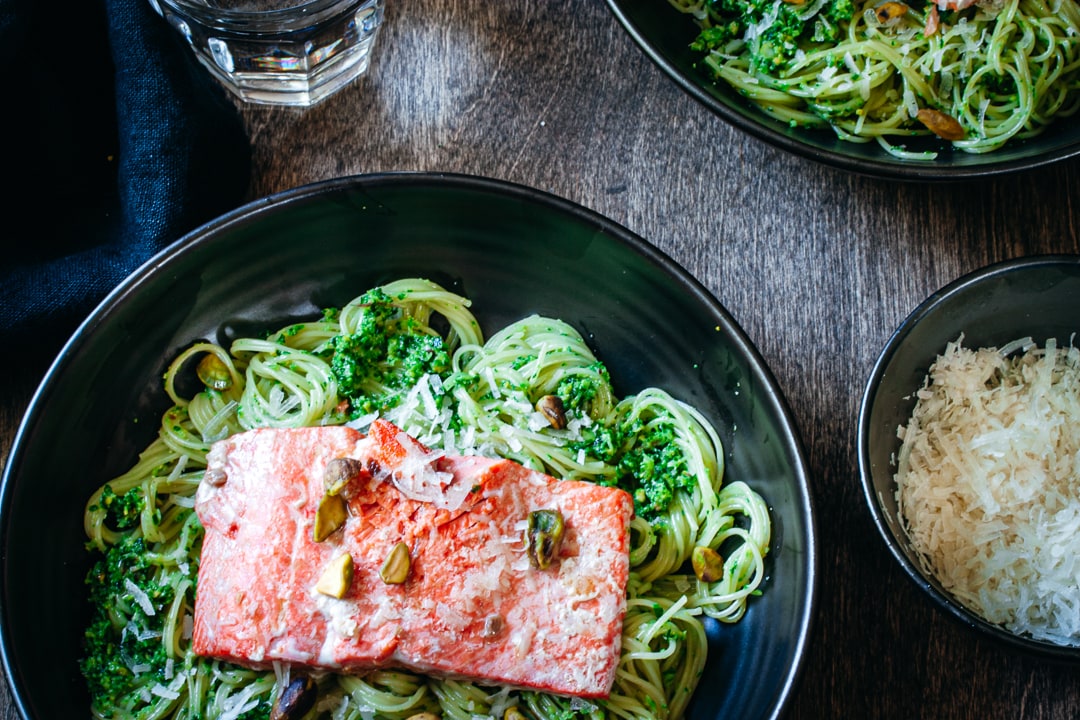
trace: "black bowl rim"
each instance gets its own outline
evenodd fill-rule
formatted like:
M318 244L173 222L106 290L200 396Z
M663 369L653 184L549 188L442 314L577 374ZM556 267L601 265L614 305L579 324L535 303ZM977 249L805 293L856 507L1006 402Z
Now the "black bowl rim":
M510 181L462 173L418 171L385 171L332 178L290 188L249 202L191 230L147 260L104 297L65 342L38 385L20 421L0 477L0 538L6 535L9 522L9 499L24 449L24 439L44 411L43 402L54 377L58 376L99 324L148 277L190 245L276 206L305 200L314 195L354 187L426 185L436 184L508 195L557 210L605 232L670 275L714 313L737 348L762 377L783 421L780 435L792 450L797 482L796 493L806 526L807 546L801 550L806 556L806 585L798 635L794 641L794 657L769 718L775 720L783 715L801 678L817 612L818 588L817 523L813 497L809 488L810 468L805 448L789 404L768 364L733 316L705 286L667 254L627 228L582 205L549 192ZM0 607L0 663L9 686L10 697L21 718L31 718L12 653L6 608ZM7 551L0 547L0 563Z
M1065 646L1018 635L987 621L929 582L920 568L908 558L901 548L902 540L890 526L880 505L874 485L869 446L869 426L877 389L887 367L913 328L950 298L977 284L1022 270L1040 267L1062 267L1080 268L1080 255L1060 253L1056 254L1039 254L999 261L967 273L945 285L921 302L902 322L887 341L870 374L863 394L857 424L857 452L860 480L865 501L875 525L889 552L909 579L929 596L935 605L945 610L953 619L1008 648L1047 659L1068 662L1080 662L1080 647Z
M628 16L624 8L625 0L606 0L608 6L625 30L645 53L665 74L694 99L720 117L740 130L775 147L823 165L871 177L904 181L948 182L1008 175L1051 165L1080 155L1080 140L1055 151L1041 153L1010 161L988 162L970 165L930 165L889 159L883 152L881 160L865 159L837 152L830 152L799 141L781 132L769 122L755 121L735 111L707 90L704 81L696 82L682 73Z

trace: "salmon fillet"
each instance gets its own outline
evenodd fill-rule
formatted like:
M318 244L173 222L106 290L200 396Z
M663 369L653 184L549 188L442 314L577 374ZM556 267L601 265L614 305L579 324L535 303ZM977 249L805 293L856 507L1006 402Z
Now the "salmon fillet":
M207 474L197 493L195 509L205 529L198 579L192 647L196 653L254 667L267 667L277 661L350 674L387 667L587 698L604 698L610 693L619 656L629 565L628 550L632 500L625 491L574 481L560 481L507 460L439 455L431 452L390 423L376 420L366 436L347 427L251 430L216 443L209 454ZM342 490L349 514L343 526L320 543L313 540L313 525L328 462L341 456L360 460L363 470ZM541 509L557 509L565 520L565 534L557 558L543 571L529 562L523 537L529 513ZM330 561L347 551L355 561L351 586L340 600L316 591L315 584ZM391 549L401 541L409 547L412 565L403 584L386 584L378 573Z

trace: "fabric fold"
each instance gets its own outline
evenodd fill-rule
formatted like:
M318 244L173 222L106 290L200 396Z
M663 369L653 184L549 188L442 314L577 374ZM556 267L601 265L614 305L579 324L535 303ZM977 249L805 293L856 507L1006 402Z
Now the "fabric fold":
M191 230L244 202L250 173L250 147L239 113L221 87L198 65L180 38L145 0L87 0L62 9L32 0L0 0L0 59L7 68L19 68L25 95L9 94L10 105L0 116L0 127L9 144L7 186L15 188L2 194L5 246L0 265L0 336L9 343L33 338L35 350L50 358L101 300L140 265Z

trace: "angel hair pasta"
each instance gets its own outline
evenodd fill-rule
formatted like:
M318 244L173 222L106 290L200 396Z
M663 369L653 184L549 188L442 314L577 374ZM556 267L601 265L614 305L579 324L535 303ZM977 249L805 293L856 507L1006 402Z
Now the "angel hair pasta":
M702 31L690 47L702 52L701 66L713 79L726 83L774 118L793 127L830 128L843 140L878 143L891 154L902 159L935 159L936 150L907 150L904 138L936 135L969 154L994 151L1010 141L1037 136L1053 121L1074 115L1080 107L1080 7L1075 0L908 0L668 0L673 6L697 19Z
M631 524L631 569L620 659L610 699L587 701L387 670L358 675L318 674L318 700L306 719L407 718L426 711L448 719L502 718L508 707L528 718L680 718L706 662L705 617L736 623L764 582L763 560L770 542L770 517L764 500L742 481L724 482L723 448L715 431L699 412L655 387L618 399L605 367L571 326L554 318L529 316L484 339L466 300L426 280L404 279L372 290L316 320L286 327L263 338L239 338L227 348L201 341L180 354L167 369L164 387L174 406L163 417L157 437L127 472L105 483L86 502L85 531L98 558L87 578L93 614L82 664L96 718L265 718L290 679L290 668L280 663L271 671L257 671L197 656L191 650L191 630L202 529L192 507L212 442L254 427L295 427L346 423L363 430L376 416L389 420L428 446L458 453L508 458L553 476L621 486L633 495L636 512ZM559 396L565 421L556 428L535 409L538 398ZM178 390L194 367L202 388L189 397ZM714 562L702 580L689 568L696 554Z

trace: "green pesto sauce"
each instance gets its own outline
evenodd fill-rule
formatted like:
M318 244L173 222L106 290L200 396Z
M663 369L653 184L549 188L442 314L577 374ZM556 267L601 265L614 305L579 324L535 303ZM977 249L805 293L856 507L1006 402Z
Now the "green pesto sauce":
M174 591L169 585L159 585L154 581L155 569L148 559L146 545L141 537L127 536L114 545L92 567L86 579L94 615L84 635L84 658L79 662L94 704L102 708L115 706L120 698L130 691L133 674L129 667L143 665L160 675L159 680L163 683L166 654L160 635L168 610L174 598ZM113 609L120 604L134 608L133 620L143 632L137 633L116 627L112 620ZM135 600L127 584L128 580L145 594L155 611L149 616Z
M645 425L642 420L636 419L610 426L588 428L585 433L587 439L570 447L585 451L617 468L614 484L628 491L633 497L636 513L654 525L661 524L677 490L693 490L694 479L688 468L685 456L675 442L675 430L670 418L662 416Z
M855 9L853 0L828 0L820 10L804 20L798 13L806 11L804 6L767 0L707 0L706 5L712 25L702 30L690 47L696 51L723 51L732 40L745 38L749 29L753 28L747 47L751 68L767 74L774 74L793 58L800 47L810 43L836 43L842 35L841 23L852 20Z
M390 297L378 287L363 295L362 301L368 306L357 333L338 335L329 343L331 355L330 364L341 396L347 398L354 416L394 407L406 391L427 373L446 379L451 367L450 357L441 337L426 333L414 319L401 315Z

